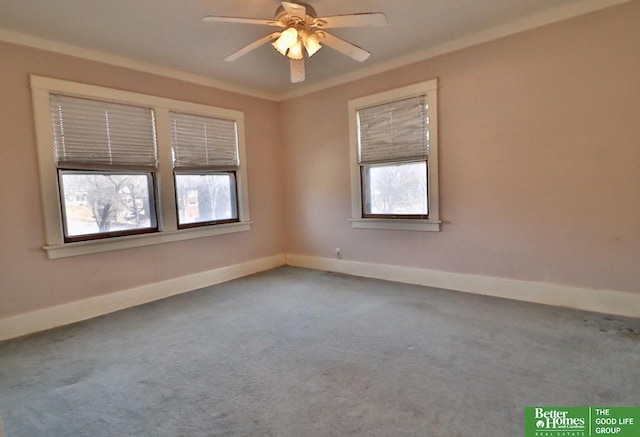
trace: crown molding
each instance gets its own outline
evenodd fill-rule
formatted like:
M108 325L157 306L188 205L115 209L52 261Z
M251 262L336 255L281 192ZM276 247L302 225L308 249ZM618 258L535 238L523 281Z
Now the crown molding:
M603 9L621 4L630 2L635 0L587 0L582 2L559 7L506 24L498 26L467 36L452 40L442 44L396 58L386 62L368 67L364 67L356 71L310 85L298 88L290 92L286 92L280 95L278 100L282 101L302 96L382 73L463 49L508 36Z
M273 94L190 73L141 61L126 57L79 47L13 31L0 29L0 41L6 42L79 58L99 62L174 79L186 82L218 89L257 98L274 101L280 100L278 95Z
M442 55L515 34L636 0L585 0L580 2L562 6L503 25L498 26L413 53L405 55L377 65L367 66L352 72L305 86L297 85L294 90L281 93L270 93L170 68L125 57L79 47L0 28L0 41L7 42L122 67L244 95L272 101L279 102L302 96L409 65Z

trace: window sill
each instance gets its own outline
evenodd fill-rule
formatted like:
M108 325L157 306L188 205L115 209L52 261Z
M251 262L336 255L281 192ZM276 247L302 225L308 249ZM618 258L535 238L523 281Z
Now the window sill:
M358 229L400 230L407 231L420 231L439 232L441 221L429 220L401 219L389 219L367 218L355 218L350 220L353 228Z
M139 247L212 236L246 231L250 230L252 222L242 222L238 223L222 224L212 226L161 232L147 234L117 237L107 239L87 241L47 246L42 246L47 252L48 259L55 259L75 256L96 253Z

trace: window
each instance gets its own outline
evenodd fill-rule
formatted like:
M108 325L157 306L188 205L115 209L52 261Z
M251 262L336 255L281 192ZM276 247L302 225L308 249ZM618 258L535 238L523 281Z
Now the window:
M395 217L418 218L428 218L427 169L426 160L417 162L405 162L374 164L362 164L363 213L363 217L372 217L391 218Z
M100 171L59 170L59 181L62 205L62 215L64 227L64 238L66 242L81 241L98 238L138 234L157 231L157 227L153 172L145 173L110 171L106 172ZM83 199L78 203L77 198Z
M203 172L196 173L182 172L175 174L178 215L178 228L185 228L210 224L238 222L238 215L236 197L236 179L235 172Z
M64 241L69 242L157 231L154 178L157 167L157 149L153 111L147 108L51 94L50 107L53 132L53 145L58 173L64 233Z
M440 225L438 205L437 148L437 82L434 80L349 101L349 111L351 136L352 212L351 222L354 228L439 231Z
M176 190L176 202L178 210L178 228L186 228L210 224L238 222L236 183L236 176L238 168L238 156L237 125L235 121L170 112L171 128L171 141Z
M174 100L31 75L31 82L46 237L46 248L49 259L250 230L250 224L244 137L244 118L242 112Z

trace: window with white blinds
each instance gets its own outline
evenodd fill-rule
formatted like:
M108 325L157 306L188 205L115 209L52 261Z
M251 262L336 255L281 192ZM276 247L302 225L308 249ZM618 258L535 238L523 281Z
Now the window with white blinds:
M352 202L352 227L358 229L383 229L413 231L440 231L438 179L437 92L437 79L427 81L349 100L351 192Z
M427 100L425 95L418 96L364 108L357 111L359 163L379 163L384 162L427 158L429 151L429 121Z
M238 147L238 133L236 121L174 112L170 112L171 141L174 169L214 169L228 167L235 167L239 166Z
M46 241L43 247L51 259L247 231L251 229L243 112L157 96L38 76L30 75L30 81L41 187Z
M71 168L84 167L88 165L109 168L119 167L153 169L157 167L158 157L153 109L148 108L52 94L50 98L50 108L56 161L59 168Z

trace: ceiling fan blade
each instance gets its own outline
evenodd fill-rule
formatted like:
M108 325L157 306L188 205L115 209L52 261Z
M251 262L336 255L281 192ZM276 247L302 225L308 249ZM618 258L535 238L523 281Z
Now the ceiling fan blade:
M322 45L327 46L344 54L352 58L357 61L362 62L369 58L370 54L369 52L353 44L332 35L326 32L321 32L323 36L320 41Z
M360 13L356 14L331 16L315 18L313 27L324 28L355 27L378 26L383 26L387 25L387 21L386 16L382 13Z
M296 3L282 1L281 3L285 11L291 16L300 18L304 20L306 17L306 6Z
M257 40L235 52L225 58L224 57L224 61L231 62L246 54L262 45L275 40L280 36L281 32L274 32Z
M290 65L291 83L299 83L304 81L306 76L305 71L305 66L304 59L296 60L290 59Z
M286 27L283 23L273 20L259 19L236 17L214 16L206 16L202 18L202 22L218 22L233 23L252 24L273 26L280 27Z

